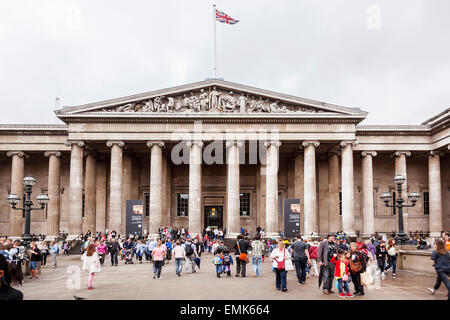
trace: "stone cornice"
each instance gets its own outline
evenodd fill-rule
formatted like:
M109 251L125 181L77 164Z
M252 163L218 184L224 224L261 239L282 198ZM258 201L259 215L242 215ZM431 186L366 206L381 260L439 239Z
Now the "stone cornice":
M25 124L17 124L12 125L0 125L0 135L35 135L40 136L45 135L68 136L67 125L47 125Z

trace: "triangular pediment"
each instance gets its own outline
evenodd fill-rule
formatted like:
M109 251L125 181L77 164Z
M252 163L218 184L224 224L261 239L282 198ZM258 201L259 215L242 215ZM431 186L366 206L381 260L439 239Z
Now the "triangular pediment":
M315 115L313 114L359 117L364 118L367 113L358 109L345 107L255 88L221 80L214 79L145 93L126 97L98 102L75 107L69 107L55 112L61 118L68 116L111 115L124 116L128 114L151 114L170 117L176 114L195 114L199 115L230 114L241 115L262 114L293 115L304 114Z

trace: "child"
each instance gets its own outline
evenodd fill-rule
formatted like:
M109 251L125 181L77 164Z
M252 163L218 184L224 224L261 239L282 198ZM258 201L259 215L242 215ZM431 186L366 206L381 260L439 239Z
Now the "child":
M338 254L333 254L333 256L330 262L335 264L335 278L338 284L339 295L341 298L345 298L345 296L349 297L353 297L353 295L349 293L348 280L350 273L348 265L348 261L346 257L346 253L343 253L339 255L339 259L336 259L337 255ZM343 287L344 287L346 294L343 293Z
M229 266L233 265L233 260L228 249L227 249L223 251L223 273L227 272L227 277L230 277L231 275L231 267Z
M216 267L216 273L218 278L220 278L220 275L222 271L222 264L221 253L222 253L221 249L218 249L216 253L214 258L213 259L213 263Z
M88 289L90 290L94 289L93 285L93 281L95 273L101 271L100 261L98 253L97 253L95 245L93 243L89 244L81 259L83 262L82 270L84 271L88 271L89 273L88 284Z

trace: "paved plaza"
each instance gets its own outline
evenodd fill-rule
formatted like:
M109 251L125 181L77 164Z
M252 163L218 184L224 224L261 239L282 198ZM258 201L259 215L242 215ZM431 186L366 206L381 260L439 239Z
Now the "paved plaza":
M66 299L73 300L75 296L91 299L117 300L130 299L200 300L219 299L247 300L252 299L268 300L281 299L294 299L329 300L340 299L336 294L325 296L318 287L316 278L309 278L307 284L303 285L298 284L294 271L289 272L287 278L288 292L275 291L275 277L271 269L271 263L266 260L262 267L262 277L254 278L250 262L247 266L247 275L245 279L234 277L235 269L233 265L232 278L223 277L219 280L216 276L211 254L202 255L201 269L193 274L183 273L181 277L177 277L174 270L175 266L173 261L163 267L161 280L152 280L153 264L141 264L125 265L121 261L118 267L112 267L106 261L101 272L95 275L94 290L86 290L88 273L83 271L80 278L69 270L81 270L80 255L60 256L58 260L58 269L52 269L51 264L41 269L41 274L37 280L26 279L24 285L19 288L23 293L25 300L59 300ZM366 288L366 296L350 298L354 300L445 300L447 292L444 286L438 290L434 296L428 293L426 288L434 285L436 276L405 271L398 271L396 280L388 277L377 286ZM80 279L80 289L70 289L71 279ZM354 284L349 284L352 293Z

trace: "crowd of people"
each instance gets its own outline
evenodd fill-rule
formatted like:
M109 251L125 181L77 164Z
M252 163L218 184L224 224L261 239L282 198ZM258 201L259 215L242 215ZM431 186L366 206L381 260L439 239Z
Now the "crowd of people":
M114 231L92 235L88 233L81 247L82 270L89 272L87 288L92 291L95 273L101 272L103 264L108 260L111 266L117 267L122 260L124 264L143 263L153 263L153 279L161 279L161 272L163 267L174 261L176 276L181 277L184 268L186 273L194 273L200 269L202 254L212 253L217 279L223 276L231 277L234 265L236 277L247 278L247 266L251 261L254 277L260 277L262 272L262 262L270 260L275 278L275 288L283 292L287 291L287 272L295 270L295 275L300 286L314 278L325 295L336 293L343 298L365 295L364 287L373 283L376 276L383 280L390 273L395 279L399 249L394 239L383 240L381 236L375 235L364 241L359 238L351 239L342 231L314 241L298 234L293 240L284 237L268 239L262 237L264 231L261 227L251 239L243 228L235 241L224 240L226 230L206 228L202 235L191 236L187 228L161 227L157 236L149 236L129 235L126 240ZM31 273L30 279L38 279L38 262L43 266L47 265L47 256L52 256L52 268L57 268L57 256L61 250L64 254L68 254L70 249L65 241L60 248L53 240L48 244L43 241L39 243L31 242L29 259L25 256L19 241L0 238L0 261L2 280L0 290L3 296L21 298L20 294L10 286L11 282L21 285L23 280L21 262L28 259ZM436 270L437 278L434 288L427 288L431 295L435 293L443 282L450 294L450 286L448 278L450 271L450 241L448 233L444 233L440 239L436 239L431 258ZM351 294L350 283L354 289Z

